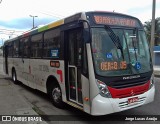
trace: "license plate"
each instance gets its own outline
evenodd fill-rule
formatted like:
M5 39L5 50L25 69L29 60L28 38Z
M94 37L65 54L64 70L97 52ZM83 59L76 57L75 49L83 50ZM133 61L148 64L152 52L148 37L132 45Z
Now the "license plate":
M140 99L137 97L132 97L134 98L129 98L128 100L128 104L131 104L136 102Z

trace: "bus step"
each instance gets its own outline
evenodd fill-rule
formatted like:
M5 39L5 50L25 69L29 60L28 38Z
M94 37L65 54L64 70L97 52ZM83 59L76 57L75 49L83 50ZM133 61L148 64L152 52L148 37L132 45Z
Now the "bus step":
M69 101L65 102L70 105L83 111L83 106L77 104Z

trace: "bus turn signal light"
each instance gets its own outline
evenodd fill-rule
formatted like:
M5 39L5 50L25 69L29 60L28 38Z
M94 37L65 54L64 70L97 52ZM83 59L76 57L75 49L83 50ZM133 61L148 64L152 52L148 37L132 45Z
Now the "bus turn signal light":
M89 101L89 98L87 97L84 98L85 101Z

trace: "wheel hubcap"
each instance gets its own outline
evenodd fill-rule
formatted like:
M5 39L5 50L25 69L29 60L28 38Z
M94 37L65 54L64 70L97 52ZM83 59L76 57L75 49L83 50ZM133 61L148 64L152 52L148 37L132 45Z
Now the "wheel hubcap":
M13 81L15 81L16 80L15 73L14 71L13 76Z
M61 92L59 88L57 87L53 89L52 94L53 100L58 103L60 102L61 98Z

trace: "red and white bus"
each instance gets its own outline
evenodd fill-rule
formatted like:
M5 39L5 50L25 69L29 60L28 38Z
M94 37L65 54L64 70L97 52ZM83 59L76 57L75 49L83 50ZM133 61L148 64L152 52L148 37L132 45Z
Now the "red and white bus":
M13 39L7 40L4 45L4 69L7 74L12 77L14 82L20 81L31 88L36 89L49 94L54 105L63 108L64 102L92 115L103 115L122 111L140 106L152 102L154 99L155 90L153 72L153 68L148 44L142 23L136 18L128 15L112 12L82 12L49 24L39 28L35 29Z

